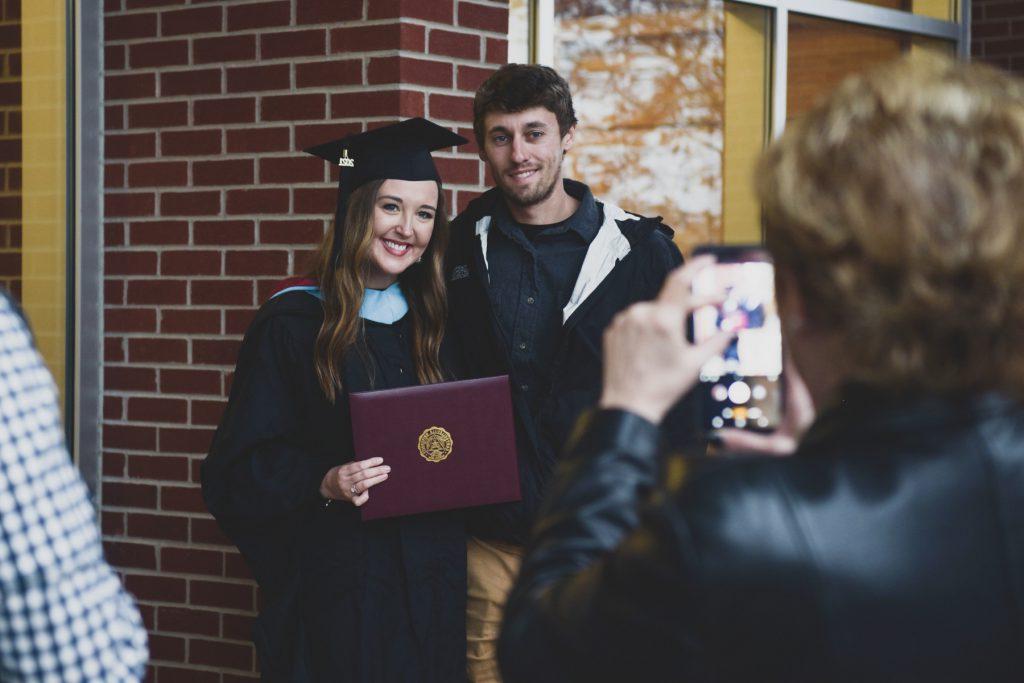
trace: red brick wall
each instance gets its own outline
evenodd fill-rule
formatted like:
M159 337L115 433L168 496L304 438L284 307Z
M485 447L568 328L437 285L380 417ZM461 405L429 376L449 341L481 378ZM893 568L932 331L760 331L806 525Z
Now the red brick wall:
M972 58L983 61L1024 76L1024 0L972 0L971 48Z
M21 177L22 152L21 133L21 35L20 14L21 0L0 0L0 286L5 287L17 300L21 300L21 236L22 232Z
M105 327L102 522L108 555L139 602L151 636L151 679L160 683L250 680L256 671L249 633L257 595L243 563L204 510L198 486L199 467L224 406L240 338L258 304L278 279L298 272L332 216L335 191L327 164L299 152L304 146L407 116L424 115L471 135L471 92L507 54L507 4L488 0L290 0L206 2L179 0L105 0ZM459 208L482 189L483 170L471 148L438 162Z

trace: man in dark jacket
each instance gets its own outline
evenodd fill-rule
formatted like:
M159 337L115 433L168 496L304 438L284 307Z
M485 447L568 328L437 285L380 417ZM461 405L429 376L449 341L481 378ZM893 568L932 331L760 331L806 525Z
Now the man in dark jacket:
M1024 681L1024 295L1024 84L990 69L942 60L902 61L845 82L829 100L794 123L768 153L758 174L768 247L775 258L782 330L818 415L791 457L724 457L675 468L641 506L641 486L655 479L659 465L657 425L670 405L696 381L699 365L728 342L722 336L694 347L681 334L692 276L707 263L697 261L670 276L658 301L633 307L614 322L605 340L606 376L600 408L581 425L546 500L507 608L500 655L505 683L660 681L987 681Z
M466 376L511 375L516 416L522 502L473 512L469 548L469 597L467 627L470 678L475 681L498 681L494 654L501 608L516 573L522 546L556 459L577 416L598 398L601 381L601 334L614 315L630 304L656 295L666 274L683 260L659 218L643 218L596 199L585 184L562 178L562 160L573 145L576 121L568 84L549 67L513 64L503 67L481 86L474 101L474 128L480 151L497 187L472 202L453 223L447 264L450 323L449 338L460 351Z

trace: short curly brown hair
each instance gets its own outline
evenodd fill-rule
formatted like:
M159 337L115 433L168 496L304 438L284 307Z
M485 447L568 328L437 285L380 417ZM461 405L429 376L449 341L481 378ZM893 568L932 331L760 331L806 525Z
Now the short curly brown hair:
M841 334L850 380L889 390L918 389L942 393L995 390L1024 396L1024 83L986 66L961 64L945 58L904 58L844 82L827 100L793 123L764 156L758 170L758 192L764 208L767 245L780 269L792 274L813 322Z
M554 114L559 125L560 135L564 136L577 122L569 85L554 69L541 64L505 64L491 75L477 90L473 104L475 137L479 147L484 148L484 119L489 112L517 113L538 106L546 108Z

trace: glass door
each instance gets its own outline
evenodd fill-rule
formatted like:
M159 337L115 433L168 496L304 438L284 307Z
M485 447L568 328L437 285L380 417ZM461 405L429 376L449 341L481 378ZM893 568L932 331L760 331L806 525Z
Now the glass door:
M639 213L663 216L684 252L700 242L755 242L761 239L760 209L753 191L753 169L766 143L847 75L910 51L966 52L966 27L960 19L968 10L952 0L736 0L511 0L509 61L533 61L551 65L570 82L580 123L575 147L566 160L566 174L590 184L596 195Z

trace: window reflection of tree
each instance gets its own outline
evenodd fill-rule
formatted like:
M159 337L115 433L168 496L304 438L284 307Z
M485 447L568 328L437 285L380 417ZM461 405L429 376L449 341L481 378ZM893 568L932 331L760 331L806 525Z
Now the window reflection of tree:
M677 231L677 240L684 246L721 239L724 87L724 12L721 0L556 0L555 66L570 80L581 124L577 146L569 157L568 174L589 183L596 194L637 212L660 215Z

